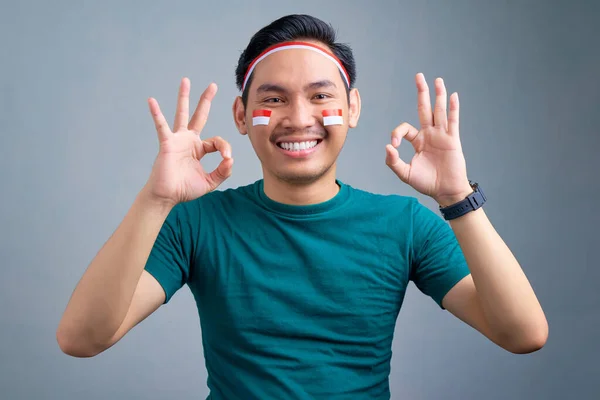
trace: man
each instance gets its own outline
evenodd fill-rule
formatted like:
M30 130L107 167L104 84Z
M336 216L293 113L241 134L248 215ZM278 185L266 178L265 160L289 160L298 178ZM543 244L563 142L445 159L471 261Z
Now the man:
M202 95L194 114L189 118L190 80L181 81L174 125L170 130L155 99L148 99L161 147L148 181L121 224L93 260L72 295L56 334L62 351L73 356L90 357L109 348L187 283L197 304L212 399L364 398L388 398L392 335L408 282L412 280L424 294L503 348L516 354L536 351L545 344L548 328L544 314L519 264L493 228L480 205L486 200L478 186L469 181L459 139L459 95L451 94L448 108L443 80L435 80L435 109L431 109L428 86L422 74L416 76L420 130L404 122L393 131L385 162L400 180L437 201L448 223L410 197L372 194L352 187L336 179L336 162L349 130L357 125L362 101L354 85L356 70L350 47L336 43L332 27L305 14L282 17L257 33L241 56L236 73L240 94L231 109L240 134L247 135L262 165L264 178L246 186L222 191L214 190L232 173L233 161L230 145L220 137L200 139L217 86L211 83ZM212 173L205 172L198 161L209 152L219 152L224 159ZM415 147L415 155L410 165L400 160L397 149L403 139Z

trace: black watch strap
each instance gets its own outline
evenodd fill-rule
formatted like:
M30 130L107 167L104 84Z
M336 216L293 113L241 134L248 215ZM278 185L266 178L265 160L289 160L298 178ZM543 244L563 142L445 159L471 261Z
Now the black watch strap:
M442 208L440 205L439 209L445 220L451 220L457 218L481 207L487 200L485 195L477 183L470 181L469 182L474 191L463 200L455 204Z

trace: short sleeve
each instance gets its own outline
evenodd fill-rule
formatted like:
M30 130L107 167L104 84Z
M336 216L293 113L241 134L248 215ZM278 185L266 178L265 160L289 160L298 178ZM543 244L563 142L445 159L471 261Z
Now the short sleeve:
M447 222L428 208L422 205L415 198L415 204L413 208L413 262L411 268L411 279L421 292L429 296L443 309L442 302L443 298L456 284L470 273L464 255L453 230Z
M178 204L170 212L162 226L156 239L145 266L145 270L153 276L159 283L162 287L165 293L165 304L170 300L175 293L186 283L189 276L190 264L190 252L189 239L181 229L187 225L183 219L185 215L182 211L182 204Z

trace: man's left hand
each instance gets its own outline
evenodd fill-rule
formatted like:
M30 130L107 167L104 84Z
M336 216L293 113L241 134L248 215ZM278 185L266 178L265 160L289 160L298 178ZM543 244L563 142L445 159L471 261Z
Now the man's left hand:
M436 102L432 113L428 86L423 74L419 73L416 77L418 111L421 127L420 131L408 123L402 123L392 131L392 142L386 146L386 163L399 178L419 192L433 198L442 207L453 204L464 199L473 192L467 177L465 158L463 154L459 136L459 101L457 92L450 95L450 107L447 113L447 92L442 78L435 79ZM409 141L415 150L415 154L409 165L399 158L398 149L403 138Z

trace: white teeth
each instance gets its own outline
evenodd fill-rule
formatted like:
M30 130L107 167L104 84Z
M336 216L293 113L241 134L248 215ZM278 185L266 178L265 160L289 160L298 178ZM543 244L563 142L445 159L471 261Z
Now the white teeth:
M278 144L279 146L280 147L286 150L291 151L297 151L309 149L314 147L317 145L318 141L314 140L315 141L297 142L283 142Z

